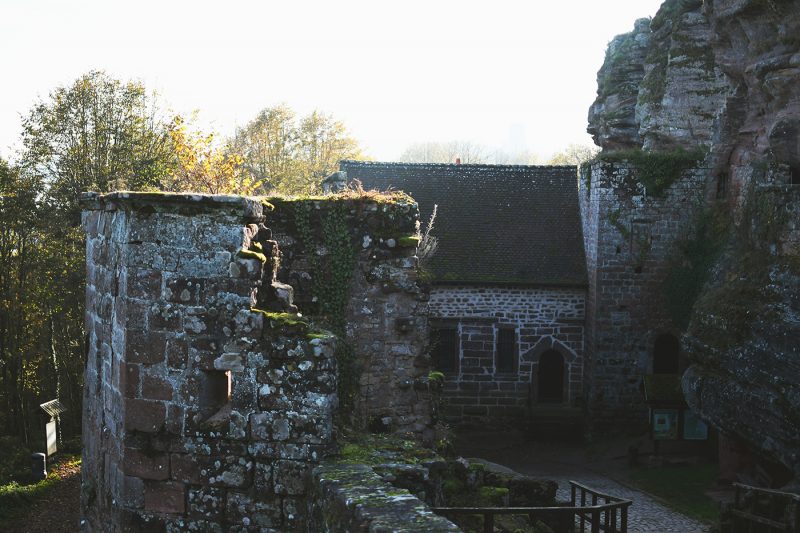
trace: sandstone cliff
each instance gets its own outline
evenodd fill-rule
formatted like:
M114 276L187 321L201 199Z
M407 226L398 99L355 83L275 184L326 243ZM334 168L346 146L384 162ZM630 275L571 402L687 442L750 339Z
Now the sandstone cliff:
M708 150L707 204L726 225L718 243L708 243L720 250L701 293L691 296L696 299L683 344L691 364L683 379L684 394L690 406L713 425L787 467L797 480L800 476L800 0L667 0L653 19L638 20L632 33L616 37L610 44L603 67L598 74L598 96L589 113L589 131L605 152L623 149L664 150L701 147Z

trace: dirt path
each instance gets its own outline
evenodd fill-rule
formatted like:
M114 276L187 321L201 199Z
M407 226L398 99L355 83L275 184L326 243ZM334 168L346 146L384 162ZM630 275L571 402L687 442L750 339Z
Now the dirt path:
M581 482L600 491L633 501L629 511L629 533L698 533L708 531L708 526L674 511L644 492L622 484L615 480L613 474L613 464L606 459L594 461L587 459L583 446L558 443L545 443L528 441L520 435L503 435L479 433L460 434L455 448L461 456L482 458L524 474L555 480L559 486L557 499L569 502L570 496L568 481L572 480Z
M68 464L54 466L62 480L50 490L40 499L34 503L25 515L3 526L3 531L26 533L62 533L79 531L80 503L80 465L72 466Z

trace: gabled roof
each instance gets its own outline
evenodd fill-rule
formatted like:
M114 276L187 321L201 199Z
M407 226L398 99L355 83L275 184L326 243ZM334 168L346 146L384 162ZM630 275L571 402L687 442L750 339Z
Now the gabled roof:
M435 204L439 207L432 234L438 237L439 247L429 266L437 282L493 283L535 285L586 286L587 278L578 199L576 166L530 166L419 164L342 161L339 168L346 172L348 180L358 179L365 189L395 189L405 191L418 201L422 225L427 222Z

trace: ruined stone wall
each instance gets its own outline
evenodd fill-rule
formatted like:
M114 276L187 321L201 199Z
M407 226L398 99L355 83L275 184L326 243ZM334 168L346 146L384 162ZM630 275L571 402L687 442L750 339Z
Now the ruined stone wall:
M592 420L611 420L622 426L647 423L646 408L641 388L642 376L652 371L653 343L660 333L670 333L680 338L680 332L665 307L663 284L677 240L687 235L703 204L707 169L688 171L668 188L662 198L648 195L646 189L636 178L636 168L620 163L595 163L581 175L581 204L584 220L584 235L589 273L587 367L590 378L588 403Z
M322 276L317 265L336 254L335 234L329 223L338 216L351 228L354 257L348 295L341 324L345 340L354 351L357 361L357 397L351 413L362 427L371 423L389 431L412 432L418 435L426 431L430 422L430 397L427 382L429 372L426 293L417 284L416 257L417 205L411 202L338 204L334 202L315 200L291 200L275 198L270 200L276 208L270 219L270 225L282 251L278 279L295 287L295 300L300 308L311 314L321 312L325 297L315 293L315 276ZM302 220L309 220L314 231L304 237L298 226L298 216ZM322 278L321 285L327 285L328 281Z
M274 280L280 251L269 227L271 217L278 221L280 209L257 199L224 196L116 193L103 196L87 195L83 221L87 236L87 330L89 337L85 384L82 503L83 527L88 531L223 531L304 530L309 469L322 458L333 441L333 417L338 402L336 338L295 313L291 287ZM347 213L347 235L354 238L373 226L404 228L415 223L416 206L406 206L394 219L368 201L347 198L339 203ZM367 244L352 266L369 272L382 264L389 266L405 254L384 253ZM350 282L381 285L379 278L353 277ZM353 293L369 290L361 285ZM376 330L375 336L392 336Z
M442 285L431 289L429 308L432 327L455 327L458 335L458 363L456 372L446 372L443 393L445 404L444 416L454 422L483 422L522 417L535 400L539 357L547 350L556 349L565 359L565 405L578 404L583 393L583 373L585 292L584 288L542 288ZM509 373L498 372L496 366L497 332L502 327L514 328L516 343L516 371Z

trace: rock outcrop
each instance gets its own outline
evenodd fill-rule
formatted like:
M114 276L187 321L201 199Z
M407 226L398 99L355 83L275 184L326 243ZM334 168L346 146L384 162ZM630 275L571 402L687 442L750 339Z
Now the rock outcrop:
M708 149L706 205L730 228L717 246L721 251L695 303L682 345L692 364L683 377L684 394L689 405L716 428L787 468L786 475L800 480L800 83L800 0L667 0L652 21L638 20L633 32L613 39L598 78L598 96L589 113L589 131L605 152L632 148L650 151L703 147Z

